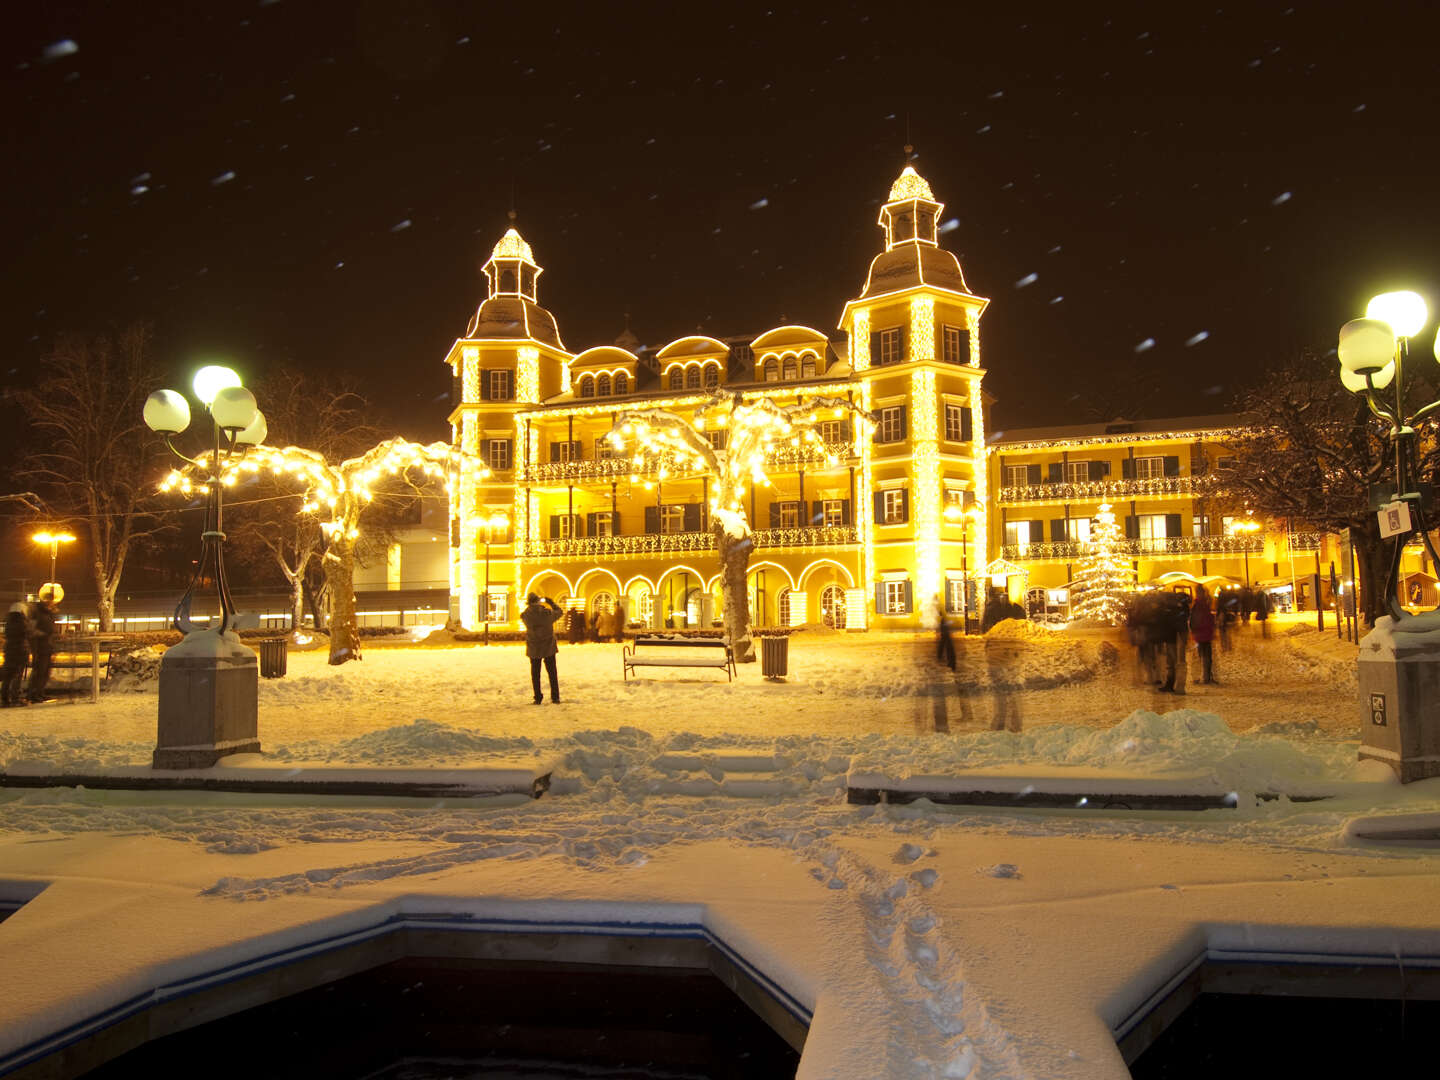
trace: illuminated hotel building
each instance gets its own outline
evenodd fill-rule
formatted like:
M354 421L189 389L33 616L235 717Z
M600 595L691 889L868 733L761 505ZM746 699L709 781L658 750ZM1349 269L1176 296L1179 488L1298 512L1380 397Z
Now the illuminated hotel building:
M906 166L878 214L885 241L856 296L843 305L837 334L791 324L742 338L682 337L650 352L630 338L572 353L563 342L555 318L538 302L541 270L529 245L512 226L483 267L487 296L445 359L454 375L453 444L487 462L490 477L462 485L453 499L450 526L451 614L468 628L483 623L487 574L490 622L514 625L527 592L544 593L593 615L621 603L630 626L710 626L720 613L719 567L710 520L713 478L697 471L670 475L605 439L620 410L661 409L691 418L717 387L786 404L824 398L846 398L875 418L873 424L836 409L817 416L824 449L775 447L743 504L755 538L748 579L755 625L824 623L845 628L933 625L937 603L960 610L962 568L973 574L985 561L987 481L979 324L988 301L970 292L956 257L938 245L939 204L925 180ZM727 432L713 422L705 437L723 451ZM957 511L974 505L974 523L962 522Z

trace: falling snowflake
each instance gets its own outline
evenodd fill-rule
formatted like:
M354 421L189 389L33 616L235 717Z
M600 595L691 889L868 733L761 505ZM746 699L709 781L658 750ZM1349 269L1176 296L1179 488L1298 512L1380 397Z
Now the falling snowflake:
M45 46L42 52L42 60L51 61L78 53L78 46L74 40L66 38Z
M133 195L141 195L146 193L150 190L148 186L144 184L135 184L130 189L130 193Z
M1049 302L1052 306L1053 305L1061 303L1064 299L1064 294L1058 295L1052 298Z
M236 173L232 170L228 170L210 179L210 183L214 186L218 186L233 181L236 177Z
M1035 283L1038 279L1038 273L1031 272L1015 282L1015 288L1023 288Z
M1134 352L1138 354L1147 351L1155 346L1156 342L1154 338L1147 338L1138 343L1134 348Z
M767 208L769 204L768 198L763 197L749 204L749 209L756 210Z
M412 223L411 219L406 218L392 226L389 231L393 233L398 233L411 227Z
M1188 347L1196 345L1208 339L1210 335L1208 330L1201 330L1185 340L1184 344Z
M1289 191L1284 191L1273 198L1271 201L1271 206L1280 206L1291 199L1293 193Z
M958 218L952 218L945 221L939 225L938 230L939 234L947 234L956 230L960 227L960 222Z
M988 133L992 128L990 124L986 124L978 128L976 133L981 134Z

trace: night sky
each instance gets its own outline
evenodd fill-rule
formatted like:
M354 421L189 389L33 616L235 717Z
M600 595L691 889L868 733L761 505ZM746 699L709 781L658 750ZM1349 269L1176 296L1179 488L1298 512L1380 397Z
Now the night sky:
M57 333L150 320L176 380L199 362L224 359L252 377L282 363L349 372L406 435L442 437L450 377L441 360L483 294L478 271L513 208L545 272L540 293L572 351L615 339L628 311L640 340L654 345L699 328L719 336L756 333L785 319L831 329L882 243L876 210L912 141L916 166L947 205L942 243L960 255L971 289L994 300L981 328L998 427L1092 419L1090 412L1206 413L1226 409L1246 376L1307 346L1332 347L1336 329L1380 289L1407 285L1440 302L1440 216L1435 209L1435 28L1422 5L1152 5L1149 14L1103 15L1103 5L948 4L940 17L900 3L786 7L411 3L208 2L197 4L31 4L6 11L3 340L9 381L27 380Z

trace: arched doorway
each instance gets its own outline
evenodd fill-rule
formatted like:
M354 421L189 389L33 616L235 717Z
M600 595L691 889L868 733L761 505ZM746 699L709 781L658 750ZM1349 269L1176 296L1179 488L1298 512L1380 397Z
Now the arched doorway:
M612 614L616 608L616 598L614 594L608 591L601 591L594 594L590 599L590 612L591 616Z
M782 589L777 595L777 625L787 627L791 625L791 612L792 590L787 587Z
M846 607L845 590L839 585L833 584L827 586L822 590L820 600L822 621L825 626L837 629L846 629Z

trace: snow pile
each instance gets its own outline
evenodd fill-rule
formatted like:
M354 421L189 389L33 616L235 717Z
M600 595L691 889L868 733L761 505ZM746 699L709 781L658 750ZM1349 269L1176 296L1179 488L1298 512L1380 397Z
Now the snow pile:
M534 750L534 743L527 737L493 737L470 729L460 728L420 717L411 723L374 731L337 743L316 740L279 746L271 755L284 760L358 763L392 765L464 760L476 756L503 756Z
M162 659L166 650L164 645L155 644L143 646L124 652L116 651L111 654L108 667L109 677L102 689L134 691L147 689L147 684L154 683L158 678Z

